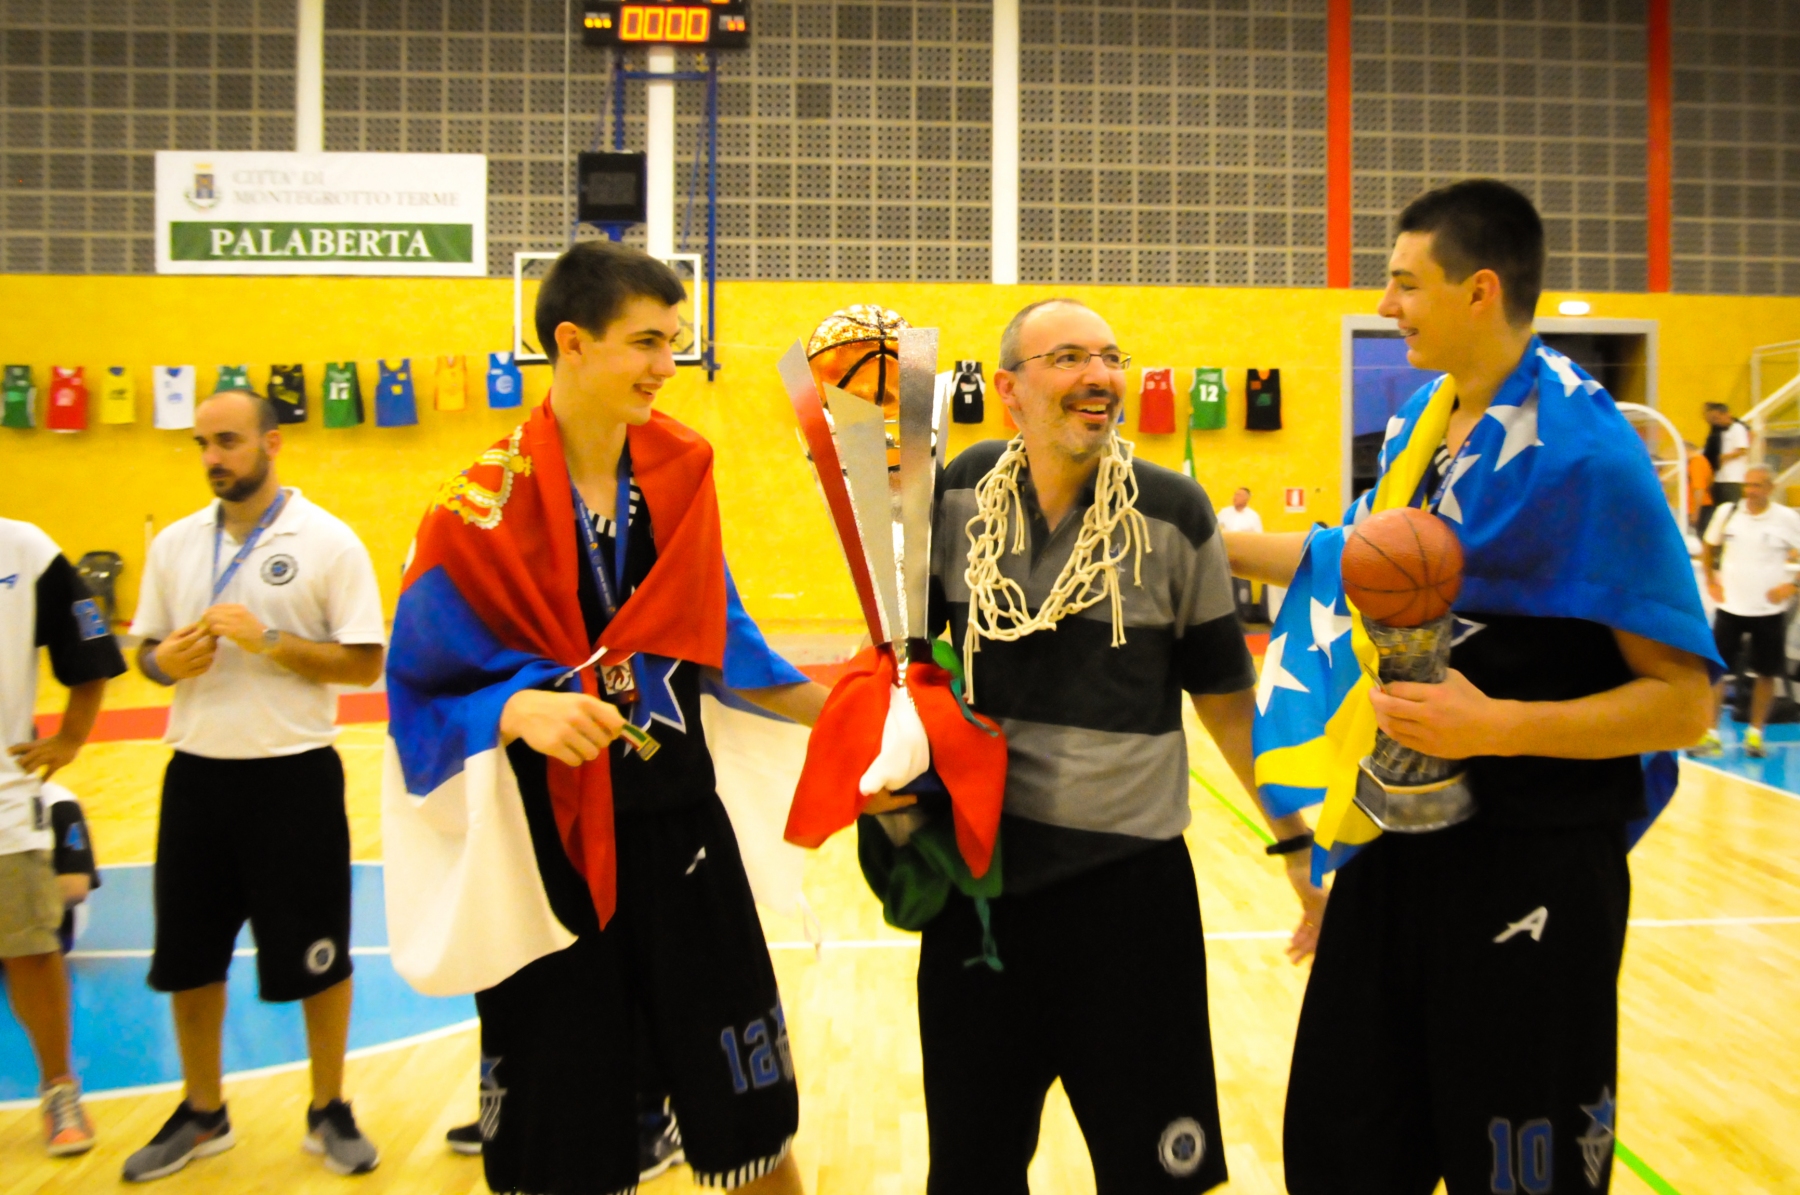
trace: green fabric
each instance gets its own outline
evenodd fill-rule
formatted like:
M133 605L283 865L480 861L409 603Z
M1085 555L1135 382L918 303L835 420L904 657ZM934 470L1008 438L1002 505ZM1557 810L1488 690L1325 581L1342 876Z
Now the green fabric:
M29 366L19 365L6 365L4 371L4 406L0 418L0 427L28 429L34 426L34 407L35 388L32 383Z
M248 373L248 365L222 365L218 368L216 384L212 393L218 393L230 390L248 390L252 388Z
M997 840L988 872L978 879L972 875L956 844L954 830L947 814L936 814L915 832L904 847L895 847L875 816L863 815L857 821L859 863L869 887L882 902L884 922L900 930L919 931L942 911L953 889L972 899L983 927L983 953L967 961L966 965L985 965L995 971L1004 970L988 927L990 901L1002 894L1002 844Z
M355 426L364 422L364 411L357 368L354 362L326 364L323 378L323 425L328 428L342 428Z
M1225 371L1221 368L1196 368L1190 395L1190 418L1189 425L1192 430L1221 430L1227 426Z

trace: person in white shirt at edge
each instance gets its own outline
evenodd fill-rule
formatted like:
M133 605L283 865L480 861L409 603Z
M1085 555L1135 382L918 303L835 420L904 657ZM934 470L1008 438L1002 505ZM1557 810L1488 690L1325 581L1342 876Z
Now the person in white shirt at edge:
M1219 526L1226 531L1235 533L1242 532L1262 533L1264 529L1260 514L1249 506L1251 492L1248 488L1240 487L1234 493L1231 507L1216 512Z
M1735 502L1742 494L1742 487L1749 462L1751 439L1748 427L1732 415L1725 403L1709 402L1704 405L1703 416L1712 429L1708 436L1706 454L1714 469L1712 496L1715 503Z
M277 481L275 461L283 445L273 405L263 396L239 389L212 395L195 411L194 436L216 502L170 526L152 543L132 632L142 637L136 662L150 680L175 687L166 741L175 748L163 784L155 876L156 929L149 985L171 994L186 1097L153 1140L125 1161L124 1177L135 1182L158 1178L235 1144L221 1091L221 1039L233 945L246 918L256 938L260 995L265 1000L303 1003L311 1064L312 1098L303 1145L337 1174L365 1173L378 1163L377 1149L360 1132L340 1092L351 1002L349 837L341 763L334 749L335 684L367 686L382 676L385 634L379 591L367 551L348 526Z
M1718 607L1714 620L1715 640L1722 658L1738 675L1743 637L1750 638L1749 671L1755 675L1750 711L1751 724L1742 739L1746 755L1764 757L1763 727L1772 701L1774 678L1785 674L1785 609L1797 591L1789 565L1800 551L1800 512L1771 502L1773 471L1758 463L1745 469L1741 503L1721 503L1707 528L1703 558L1708 594ZM1714 726L1692 753L1716 755L1723 747L1716 727L1723 700L1723 681L1714 686Z

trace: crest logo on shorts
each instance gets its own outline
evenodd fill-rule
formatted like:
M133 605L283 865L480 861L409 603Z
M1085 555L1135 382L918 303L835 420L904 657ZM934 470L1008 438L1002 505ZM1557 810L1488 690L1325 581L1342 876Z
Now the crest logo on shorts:
M1166 1172L1176 1177L1187 1177L1196 1172L1204 1160L1206 1148L1206 1135L1201 1126L1192 1118L1184 1117L1172 1121L1163 1131L1158 1146L1159 1161Z
M1614 1125L1616 1106L1609 1086L1603 1088L1599 1098L1594 1105L1581 1105L1581 1110L1590 1119L1587 1129L1577 1141L1582 1151L1585 1175L1589 1186L1598 1190L1606 1173L1606 1165L1614 1151Z
M263 564L259 573L266 584L278 586L288 584L297 576L298 568L297 563L291 555L280 554L269 557Z
M308 972L313 975L323 975L331 968L337 958L337 948L335 942L328 938L321 938L306 949L304 956L304 964Z

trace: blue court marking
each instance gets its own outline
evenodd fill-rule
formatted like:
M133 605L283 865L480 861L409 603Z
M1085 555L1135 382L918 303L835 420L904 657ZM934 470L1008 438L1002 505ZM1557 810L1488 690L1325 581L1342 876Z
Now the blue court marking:
M179 1082L181 1073L167 995L150 990L146 982L153 936L152 867L102 867L103 886L90 897L90 921L68 960L72 991L73 1065L89 1094ZM364 1050L468 1022L476 1015L472 997L435 998L417 994L395 972L388 956L381 864L360 862L352 867L352 952L355 968L349 1049ZM223 1063L227 1075L305 1061L308 1055L300 1003L266 1004L258 1000L254 944L246 926L227 982L228 1008L224 1030ZM0 1014L0 1102L35 1099L39 1075L29 1040L12 1016Z
M1742 749L1742 736L1748 724L1738 723L1728 715L1721 718L1718 730L1724 745L1723 753L1715 756L1693 756L1683 751L1682 760L1708 767L1800 798L1800 723L1765 726L1766 758L1758 759L1747 756Z

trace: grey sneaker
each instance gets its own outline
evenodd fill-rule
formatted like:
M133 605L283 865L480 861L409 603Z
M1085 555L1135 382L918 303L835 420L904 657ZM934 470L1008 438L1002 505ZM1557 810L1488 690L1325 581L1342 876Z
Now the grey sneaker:
M371 1172L379 1164L379 1154L375 1146L358 1130L349 1105L340 1099L333 1099L324 1109L307 1111L308 1134L303 1141L303 1149L321 1155L325 1166L334 1173L341 1175L356 1175Z
M678 1125L672 1113L665 1112L639 1117L639 1140L640 1182L647 1183L676 1165L685 1162L685 1154Z
M161 1178L179 1171L191 1160L215 1155L231 1148L236 1141L224 1106L214 1113L204 1114L194 1111L184 1099L150 1143L133 1153L124 1163L123 1176L126 1181L143 1182Z

